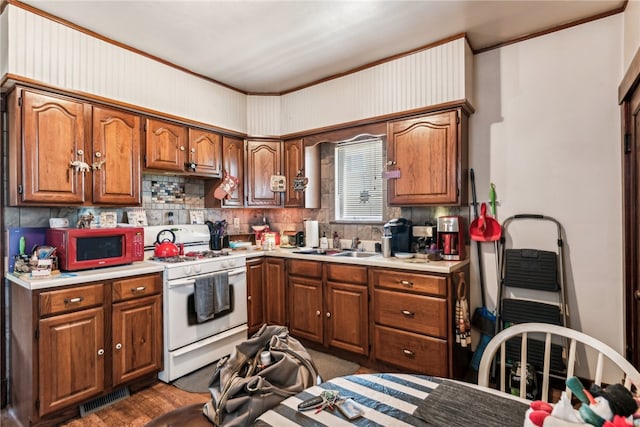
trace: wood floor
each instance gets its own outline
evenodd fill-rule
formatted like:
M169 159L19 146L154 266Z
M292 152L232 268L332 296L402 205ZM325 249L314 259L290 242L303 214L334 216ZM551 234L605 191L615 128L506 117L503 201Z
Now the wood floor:
M139 427L143 426L151 420L171 410L197 403L204 403L211 396L207 393L190 393L164 383L159 382L153 386L133 394L127 399L118 402L108 407L81 418L74 419L60 426L69 427L77 427L120 426ZM3 409L0 418L0 427L16 427L20 425Z
M82 427L117 426L142 427L151 420L169 411L196 403L203 403L211 397L208 393L190 393L168 384L159 382L153 386L138 392L126 399L82 418L74 419L60 426L67 427ZM0 427L19 427L18 423L4 410L0 413ZM366 368L362 367L355 373L360 374L374 372Z

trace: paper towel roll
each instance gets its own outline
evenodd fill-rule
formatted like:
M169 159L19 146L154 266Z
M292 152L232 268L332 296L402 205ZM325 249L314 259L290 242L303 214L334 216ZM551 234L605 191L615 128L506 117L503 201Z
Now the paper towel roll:
M318 221L312 220L305 220L305 247L319 247L319 230Z

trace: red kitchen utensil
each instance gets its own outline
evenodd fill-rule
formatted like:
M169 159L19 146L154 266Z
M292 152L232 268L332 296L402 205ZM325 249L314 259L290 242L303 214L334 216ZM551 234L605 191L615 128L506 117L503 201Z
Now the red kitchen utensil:
M470 226L470 235L472 240L479 241L497 241L501 236L501 225L492 217L486 214L487 208L486 203L481 203L481 213L479 217L473 220Z

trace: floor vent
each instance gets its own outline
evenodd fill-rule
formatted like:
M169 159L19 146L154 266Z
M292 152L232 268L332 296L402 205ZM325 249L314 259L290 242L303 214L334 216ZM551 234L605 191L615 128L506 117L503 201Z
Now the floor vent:
M128 398L130 394L128 387L125 387L114 391L104 396L95 399L84 404L80 405L80 413L81 417L83 417L94 412L111 405L121 400Z

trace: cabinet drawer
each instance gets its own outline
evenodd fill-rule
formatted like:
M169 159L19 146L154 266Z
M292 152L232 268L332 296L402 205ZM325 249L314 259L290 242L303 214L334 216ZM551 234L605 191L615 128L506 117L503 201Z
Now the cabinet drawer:
M288 273L291 275L295 275L314 278L322 278L322 263L317 261L295 260L289 260L289 269Z
M367 284L367 267L346 265L340 264L329 263L326 264L327 280L330 281L346 283Z
M419 295L376 289L374 293L374 318L376 323L447 339L447 303L445 299Z
M448 377L448 358L446 341L376 325L374 335L375 358L380 361L386 362L414 372L443 377Z
M39 302L40 316L60 313L74 311L97 305L102 305L104 300L104 284L101 283L92 285L75 287L61 290L49 291L40 293L39 298Z
M113 282L112 295L112 302L127 300L159 293L162 287L162 282L159 275L146 276L134 277L121 280L117 280Z
M372 278L373 282L376 287L385 287L395 289L407 290L426 293L443 296L447 296L447 278L438 276L416 274L393 270L372 270Z

